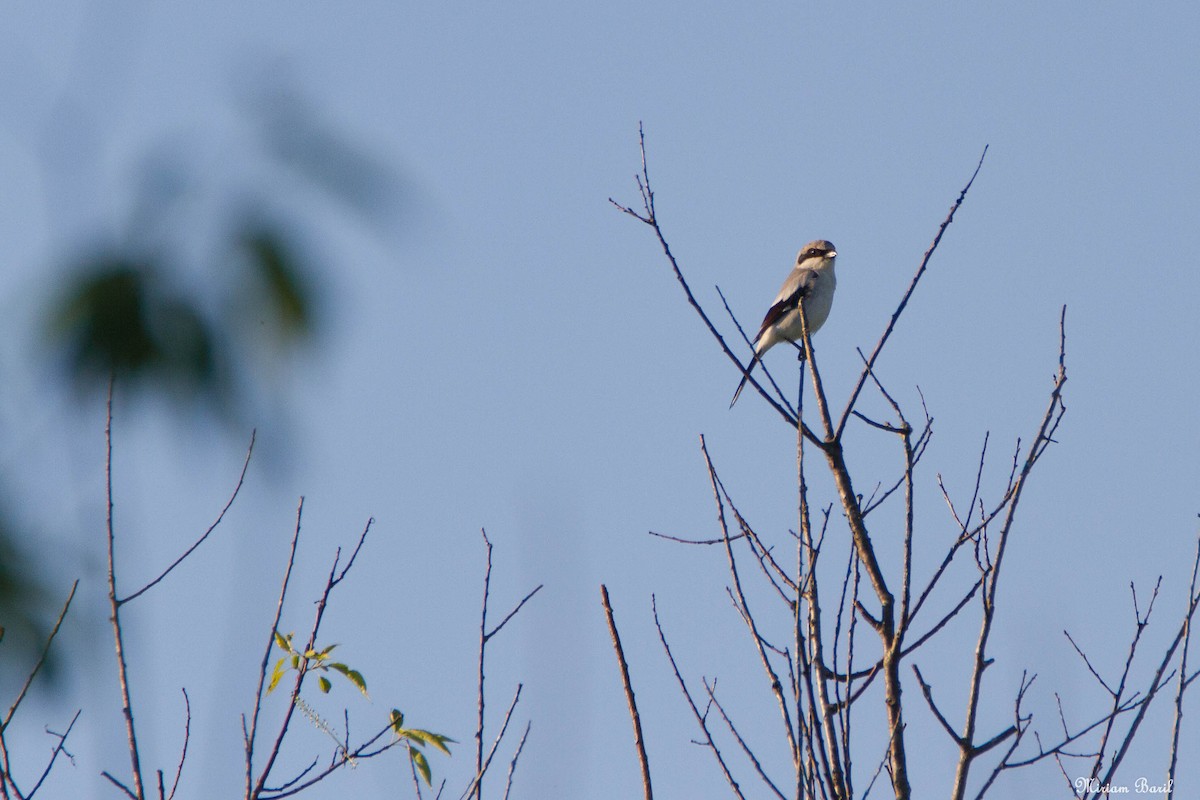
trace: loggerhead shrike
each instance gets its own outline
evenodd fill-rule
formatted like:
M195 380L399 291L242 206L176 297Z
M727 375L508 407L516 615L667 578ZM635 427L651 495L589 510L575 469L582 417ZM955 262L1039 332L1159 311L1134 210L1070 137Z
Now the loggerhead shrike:
M747 382L749 374L770 348L783 340L802 345L802 326L798 307L802 300L810 335L819 330L829 315L836 286L835 265L836 251L832 243L826 240L814 240L803 247L797 256L795 265L767 313L754 340L754 355L730 403L731 409Z

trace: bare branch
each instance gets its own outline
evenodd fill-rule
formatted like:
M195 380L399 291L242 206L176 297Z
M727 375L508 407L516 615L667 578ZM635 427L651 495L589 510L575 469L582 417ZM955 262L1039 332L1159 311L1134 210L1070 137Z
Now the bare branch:
M500 623L487 634L487 638L489 639L496 635L521 609L538 591L543 588L544 584L540 584L529 592L505 617Z
M916 288L943 236L965 198L981 168L988 149L986 144L973 174L960 193L940 227L932 243L926 252L918 269L862 371L843 412L836 429L835 438L839 438L852 411L860 393L883 348Z
M1111 782L1129 749L1143 721L1152 701L1173 673L1169 669L1175 652L1188 637L1192 620L1200 603L1194 593L1191 598L1189 612L1182 621L1173 640L1167 648L1149 684L1144 691L1143 698L1138 705L1137 711L1124 738L1113 755L1109 767L1101 780L1106 784ZM1140 635L1141 626L1137 631Z
M1168 799L1173 797L1178 755L1178 748L1183 716L1183 697L1188 685L1187 666L1191 638L1191 622L1200 604L1200 593L1197 589L1200 572L1200 537L1198 537L1196 556L1193 563L1193 570L1189 587L1189 602L1184 624L1184 637L1182 646L1178 688L1174 700L1175 711L1172 727L1172 740L1167 775Z
M57 758L61 754L66 753L69 759L74 757L65 750L66 741L80 716L81 711L77 709L63 734L57 733L47 730L47 732L58 740L53 749L50 757L34 786L26 794L17 793L25 800L31 800L37 793L52 770ZM15 791L16 787L12 780L12 776L8 766L7 748L5 746L4 753L5 768L3 778L12 784ZM0 779L0 785L3 789L3 793L7 798L7 788ZM0 741L3 741L3 733L0 731Z
M667 642L657 611L656 598L652 594L652 611L661 642L682 692L705 738L704 744L712 751L728 784L736 797L746 799L730 770L708 727L706 715L699 710L683 677Z
M159 583L194 552L210 535L218 527L236 499L242 487L250 461L255 442L256 434L256 429L251 435L249 446L236 484L230 496L215 520L197 540L190 546L171 564L156 577L141 588L118 601L121 604L129 602L140 596Z
M101 772L101 775L122 791L126 795L133 800L138 800L137 795L127 786L116 778L106 770Z
M726 542L724 538L706 539L687 539L673 535L665 534L653 531L646 532L652 536L683 544L696 545L722 545ZM736 534L731 537L732 541L741 538L746 534Z
M467 798L473 794L477 797L481 794L482 780L488 770L498 747L506 733L513 713L518 703L523 686L522 684L518 684L515 694L503 719L500 731L494 739L485 758L481 763L471 782L462 794L460 798Z
M734 724L717 698L715 692L715 681L711 685L706 679L702 682L712 704L718 711L723 720L759 776L776 797L785 800L784 795L766 773L761 763L739 732Z
M183 741L179 760L170 792L166 796L166 800L172 800L177 790L186 758L190 739L190 726L191 720L190 699L187 693L186 689L181 689L185 703L185 723Z
M643 732L627 663L622 646L607 588L604 584L601 584L601 599L620 672L625 695L634 731L634 740L642 775L644 795L647 800L651 800L653 795L650 770L644 743Z
M145 795L139 749L136 736L128 669L126 660L120 611L121 603L118 599L115 553L115 537L112 469L113 465L112 444L113 397L115 377L110 375L107 396L105 434L106 449L105 464L107 564L108 596L114 645L118 666L118 679L121 691L123 714L133 782L132 791L125 789L137 800L145 800ZM124 785L110 776L111 780L123 789Z
M840 749L841 742L835 729L837 711L831 703L825 675L827 669L824 647L818 577L818 561L830 511L826 508L820 540L814 542L804 462L806 438L798 428L796 437L798 513L797 573L795 583L797 590L794 624L794 643L804 684L794 683L798 738L804 736L802 721L805 716L803 709L806 701L808 722L806 745L809 749L809 778L836 800L853 797L849 752ZM798 792L804 777L803 761L796 742L793 746ZM809 360L816 372L806 320L802 309L801 316L803 337ZM801 390L798 395L798 409L803 397L803 365L800 374ZM819 382L813 386L819 395Z
M245 782L246 797L250 800L262 793L270 766L278 754L278 745L269 756L268 765L256 783L253 774L254 751L258 729L258 724L265 692L269 662L278 630L296 556L301 529L304 500L302 495L297 505L295 526L289 550L288 560L282 580L274 616L270 629L260 667L254 705L248 730L243 714L243 730L245 750Z
M742 588L729 534L719 482L715 470L702 435L701 446L717 508L719 526L726 539L726 554L738 603L753 640L769 682L770 688L775 696L780 709L787 739L794 758L798 759L799 752L788 706L778 675L763 647L763 640Z
M787 396L780 388L771 374L765 362L760 359L759 365L780 402L796 419L800 414L791 405ZM754 343L749 337L734 313L719 286L714 287L728 315L735 326L744 343L754 352Z
M643 126L639 122L639 141L642 169L636 180L643 203L643 212L638 212L609 198L609 202L619 210L648 225L653 229L663 251L671 266L677 280L683 289L689 303L698 314L725 354L776 411L792 426L804 424L793 414L776 400L749 372L749 365L744 365L730 348L692 292L665 238L657 217L649 178Z
M781 583L794 592L797 588L795 583L773 556L771 549L766 546L742 514L719 476L714 471L712 476L721 495L728 506L741 532L733 535L727 530L723 531L724 535L715 542L723 544L727 541L732 542L745 537L751 550L756 557L764 574L780 596L790 605L792 601L786 595Z
M405 740L395 737L383 744L376 744L393 730L391 722L352 751L348 752L339 749L329 764L323 769L300 783L300 778L312 771L313 763L298 776L277 788L264 787L260 795L263 800L279 800L296 795L323 780L336 771L348 765L353 765L356 761L370 759L401 745Z
M947 734L955 744L961 747L963 743L962 739L954 730L950 723L937 706L932 695L932 688L924 678L917 665L913 663L912 668L920 686L923 694L928 706Z
M7 728L19 706L23 701L36 676L45 663L51 646L56 637L67 614L77 589L79 581L75 580L72 585L64 604L50 632L47 637L46 642L38 659L22 686L0 725L0 732Z
M503 800L508 800L511 791L513 779L518 760L522 752L531 728L531 722L528 720L526 726L509 766Z
M1118 692L1111 688L1094 667L1087 656L1071 636L1069 632L1064 629L1063 633L1070 643L1075 651L1080 657L1086 666L1088 670L1101 686L1112 696L1118 696Z
M477 703L478 710L477 725L474 737L476 741L476 777L462 797L473 795L478 800L482 794L481 781L494 752L508 724L508 716L505 718L502 729L485 761L483 747L486 702L485 689L485 667L487 644L521 609L543 586L539 585L527 594L504 618L501 622L489 631L487 624L493 546L484 529L480 530L485 545L486 563L483 585L483 597L480 618L480 628L477 685ZM519 685L513 703L514 708L520 693ZM513 712L510 706L509 715Z
M350 570L353 566L365 542L365 540L374 522L374 517L368 519L352 553L344 568L339 572L335 578L331 575L326 593L327 596L329 591L345 579ZM341 550L339 547L336 554L333 570L336 571L337 564L340 559Z
M477 726L474 736L476 743L476 780L471 784L475 791L476 800L479 800L481 795L478 776L482 775L483 767L483 742L486 700L485 689L485 667L486 647L490 637L487 631L487 617L490 588L490 578L492 567L492 545L484 529L480 531L485 545L486 563L483 585L483 596L480 623L479 649L477 683Z
M1065 305L1059 318L1060 346L1057 372L1054 379L1047 408L1006 502L1006 510L999 534L994 558L989 554L986 537L982 539L977 551L986 562L980 561L981 577L984 587L981 597L982 622L975 650L963 730L960 739L960 755L952 794L953 800L962 800L965 794L968 775L977 753L974 743L984 671L991 662L987 655L987 646L990 639L996 606L995 602L1004 555L1024 487L1034 467L1050 441L1065 412L1062 393L1067 378L1065 364Z
M308 674L310 661L302 658L293 681L287 708L251 797L256 798L266 792L266 782L281 751L283 742L288 732L295 710L300 704L299 700L303 684ZM346 566L338 572L342 548L337 548L323 591L317 602L314 617L303 653L315 650L319 632L332 591L346 576L363 544L374 520L369 519ZM335 760L325 771L301 786L306 787L322 779L357 754L343 753L341 762ZM293 795L298 788L285 792L279 792L271 795L276 798ZM277 626L272 633L272 642L278 633ZM292 567L289 561L288 575ZM283 595L282 591L279 599L282 603ZM297 523L297 534L299 529L299 517Z

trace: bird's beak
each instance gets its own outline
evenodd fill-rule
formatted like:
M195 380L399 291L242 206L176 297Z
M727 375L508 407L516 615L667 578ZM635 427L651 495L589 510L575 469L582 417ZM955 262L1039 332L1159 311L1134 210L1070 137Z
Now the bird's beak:
M837 256L837 252L834 250L832 250L827 253L826 257L831 259Z

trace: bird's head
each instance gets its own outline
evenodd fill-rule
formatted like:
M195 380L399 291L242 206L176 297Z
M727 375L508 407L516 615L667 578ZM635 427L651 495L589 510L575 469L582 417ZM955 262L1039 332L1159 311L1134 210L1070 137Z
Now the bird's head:
M826 240L815 240L805 245L797 255L796 266L814 268L831 266L837 254L833 244Z

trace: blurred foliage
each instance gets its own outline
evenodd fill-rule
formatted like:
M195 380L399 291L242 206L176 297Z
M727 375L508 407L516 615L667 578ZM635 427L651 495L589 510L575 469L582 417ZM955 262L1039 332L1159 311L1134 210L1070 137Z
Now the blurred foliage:
M218 382L218 338L196 306L172 289L153 263L115 256L101 258L81 269L49 312L51 339L62 342L69 374L80 389L89 389L95 384L106 384L111 376L124 383L129 379L146 382L157 389L181 390L188 393L214 390Z
M186 141L148 150L153 157L137 176L125 235L116 242L66 243L73 255L52 273L57 290L40 314L48 353L80 400L94 400L114 378L126 393L163 399L182 412L201 406L238 425L259 421L253 400L275 390L268 382L281 371L268 368L318 338L322 316L319 276L335 272L314 256L329 201L349 211L349 219L397 228L401 184L395 172L344 137L295 91L278 85L247 96L240 119L247 134L231 148L219 141L210 163L203 163L207 132L199 130ZM0 512L0 623L24 651L37 642L25 634L51 603L20 559L11 517Z
M266 290L264 299L271 303L277 313L278 328L287 338L299 338L311 330L313 319L311 294L295 264L295 257L289 251L287 242L276 232L264 229L246 232L241 243L262 280Z
M347 141L302 95L287 85L277 85L265 91L251 91L244 96L243 104L248 116L256 122L259 136L272 160L290 171L328 197L344 205L361 219L393 227L398 221L396 212L403 197L398 178L388 165Z
M53 602L36 578L35 568L7 523L12 518L6 513L0 513L0 663L12 664L18 672L28 669L45 643L48 626L48 611ZM43 669L52 672L56 662L52 650ZM29 663L21 663L26 659L31 659Z
M285 232L259 223L233 234L226 250L224 268L209 271L213 279L200 292L188 290L180 269L171 269L169 256L149 257L124 252L96 257L73 268L73 275L47 312L47 330L68 377L82 397L92 396L114 377L122 386L188 403L199 399L228 414L240 406L239 382L256 373L253 362L265 351L258 339L271 342L268 354L288 349L312 337L317 313L308 268Z
M244 170L234 154L218 153L215 164L187 163L188 144L164 155L160 148L143 174L123 243L91 249L68 265L65 285L45 313L50 344L69 380L85 398L115 377L123 386L178 401L200 400L236 419L250 389L260 390L267 374L261 359L276 359L313 340L321 317L318 275L334 272L314 258L310 232L318 231L322 204L331 201L362 221L397 226L401 183L393 170L345 138L292 87L279 83L245 93L241 105L252 151Z

